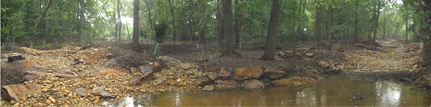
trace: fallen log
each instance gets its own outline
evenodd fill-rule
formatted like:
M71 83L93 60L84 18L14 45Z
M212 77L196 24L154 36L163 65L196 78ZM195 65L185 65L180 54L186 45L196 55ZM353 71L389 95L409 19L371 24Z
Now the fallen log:
M355 46L365 48L369 50L371 50L383 52L388 53L388 52L380 48L376 47L369 46L361 44L355 43Z

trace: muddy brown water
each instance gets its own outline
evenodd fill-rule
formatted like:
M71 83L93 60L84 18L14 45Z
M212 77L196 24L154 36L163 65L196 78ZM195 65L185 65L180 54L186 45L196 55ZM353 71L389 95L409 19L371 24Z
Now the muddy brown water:
M104 102L103 105L118 106L141 106L145 105L164 106L383 106L387 107L402 106L430 106L431 102L431 95L419 88L387 80L383 81L379 81L367 82L359 80L341 79L336 77L332 77L315 84L297 87L270 87L260 90L239 90L241 89L224 90L209 92L183 93L179 92L166 92L156 95L141 97L126 97L123 101L110 103L111 102Z

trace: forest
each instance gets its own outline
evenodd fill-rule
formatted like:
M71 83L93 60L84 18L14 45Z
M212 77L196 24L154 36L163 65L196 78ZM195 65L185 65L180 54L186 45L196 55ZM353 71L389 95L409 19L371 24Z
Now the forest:
M7 106L431 106L431 0L2 0L1 8L1 106Z

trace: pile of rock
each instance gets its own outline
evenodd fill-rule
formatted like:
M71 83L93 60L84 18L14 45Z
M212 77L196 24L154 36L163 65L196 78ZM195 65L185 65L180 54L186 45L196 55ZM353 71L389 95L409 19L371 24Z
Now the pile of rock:
M264 69L257 67L240 67L233 70L232 69L223 67L217 71L213 72L206 72L206 76L200 77L198 79L198 85L202 86L204 91L212 91L216 89L236 88L241 87L241 88L254 90L257 89L261 89L267 86L272 86L270 85L279 86L297 86L309 84L313 83L324 78L315 73L312 73L316 76L310 77L305 77L289 76L286 71L281 70L277 69Z

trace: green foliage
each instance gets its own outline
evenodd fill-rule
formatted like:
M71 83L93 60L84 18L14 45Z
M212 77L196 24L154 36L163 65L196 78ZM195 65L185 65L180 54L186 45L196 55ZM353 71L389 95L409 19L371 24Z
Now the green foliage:
M163 22L155 25L155 30L156 34L155 37L155 41L158 43L163 43L165 38L165 34L167 26L167 24Z

